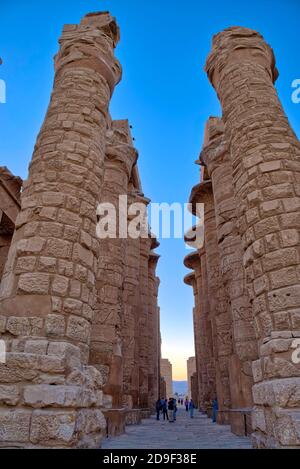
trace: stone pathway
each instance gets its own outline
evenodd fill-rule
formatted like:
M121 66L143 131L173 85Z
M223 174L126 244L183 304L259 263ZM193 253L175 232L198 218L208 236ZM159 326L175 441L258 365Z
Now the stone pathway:
M196 411L194 419L190 418L184 409L179 409L177 416L177 421L173 423L161 420L158 423L154 417L143 421L141 425L130 426L126 428L126 433L116 438L109 438L103 442L102 449L251 449L250 438L242 437L238 437L231 433L229 426L224 426L213 424L210 419Z

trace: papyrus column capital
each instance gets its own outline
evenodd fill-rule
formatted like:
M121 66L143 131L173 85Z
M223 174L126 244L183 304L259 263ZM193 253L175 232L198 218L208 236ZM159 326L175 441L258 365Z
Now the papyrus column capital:
M251 29L240 27L230 27L221 32L213 37L212 49L206 61L205 70L211 83L218 93L219 86L223 76L226 72L227 67L235 66L238 68L244 63L249 62L254 63L264 68L274 83L278 77L278 72L275 65L275 57L272 49L265 41L261 34Z

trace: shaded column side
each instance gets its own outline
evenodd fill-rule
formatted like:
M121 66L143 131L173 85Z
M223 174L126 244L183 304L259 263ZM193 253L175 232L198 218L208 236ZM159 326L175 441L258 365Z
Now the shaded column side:
M253 366L255 384L253 390L255 409L253 422L255 429L255 445L259 447L284 447L299 446L299 401L296 390L299 386L300 365L292 362L292 344L299 331L299 228L300 203L299 194L300 167L299 158L299 142L290 126L273 85L278 75L273 52L258 32L245 28L235 27L226 30L214 37L212 51L207 61L206 68L209 77L218 94L222 106L226 137L229 143L233 172L235 199L237 207L238 225L242 237L247 283L259 341L259 359Z
M253 378L252 373L252 361L257 359L257 341L255 333L252 308L246 285L245 273L242 260L243 254L241 238L237 228L236 206L234 199L232 168L227 144L224 137L224 127L222 121L217 118L210 118L206 126L204 147L200 158L207 168L212 180L216 214L216 224L222 281L229 297L228 309L232 319L233 341L233 354L230 361L230 385L233 409L249 409L249 415L253 404L252 393ZM244 418L242 414L231 413L231 425L234 433L244 435Z

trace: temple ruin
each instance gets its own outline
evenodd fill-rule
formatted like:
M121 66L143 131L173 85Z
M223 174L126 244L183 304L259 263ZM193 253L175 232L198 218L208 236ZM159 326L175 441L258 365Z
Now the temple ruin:
M173 397L173 370L171 362L167 359L162 358L160 362L160 371L161 375L164 380L165 384L165 392L160 396L163 398L168 398Z
M60 49L55 58L55 74L53 90L46 117L36 142L27 181L14 178L5 167L0 169L0 266L2 274L0 296L0 339L6 343L6 363L0 363L0 447L69 447L98 448L104 436L117 434L124 431L125 424L136 423L151 412L159 395L160 377L160 344L158 296L159 281L156 275L156 268L159 257L155 251L159 244L152 234L136 238L99 239L96 234L99 203L108 203L117 208L120 196L127 195L128 205L137 202L146 206L151 202L143 193L137 165L138 153L134 147L128 120L113 121L109 112L109 104L115 87L121 79L121 66L113 54L119 39L119 28L108 12L85 15L79 25L65 25L60 41Z
M187 394L189 399L193 399L193 395L195 398L195 389L193 393L192 390L192 381L193 377L196 372L196 357L189 357L189 359L187 361L187 372L188 390L188 394Z
M299 240L300 218L300 145L281 106L274 84L278 76L273 51L260 34L247 28L231 27L213 37L213 47L206 64L206 71L222 105L222 118L211 117L206 124L203 148L198 163L204 167L200 183L193 188L190 199L195 216L197 203L204 203L204 243L186 257L184 265L193 271L185 277L185 282L193 287L195 298L194 318L196 365L194 389L200 410L210 413L213 398L218 397L219 410L218 423L229 423L236 434L251 433L254 448L284 448L299 447L300 443L300 364L292 361L293 343L299 337L300 311Z

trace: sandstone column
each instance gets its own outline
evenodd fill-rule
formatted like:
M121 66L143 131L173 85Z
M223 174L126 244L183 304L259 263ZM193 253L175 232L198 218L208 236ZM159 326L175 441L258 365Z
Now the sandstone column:
M198 377L197 372L196 372L192 374L191 379L191 397L193 400L194 404L198 406L199 398L198 379Z
M187 268L194 270L194 276L186 276L186 283L189 284L193 287L195 299L195 306L193 310L194 337L195 351L195 359L198 384L198 390L199 400L198 404L201 409L203 408L203 391L204 381L202 383L204 367L206 371L206 365L203 352L205 347L205 330L202 326L204 312L203 309L202 275L201 267L201 263L198 251L194 251L185 257L184 263ZM189 397L191 397L191 387L190 378L193 374L195 370L189 370L189 360L188 362L188 381Z
M160 397L168 398L173 397L173 380L172 369L172 365L168 359L161 358L160 366L161 370L161 376L163 377L166 384L166 395Z
M208 295L210 306L210 313L212 317L212 331L214 343L214 350L216 354L216 385L220 411L219 418L221 423L228 422L229 418L228 410L231 404L231 400L229 382L229 363L232 352L232 344L231 319L228 313L227 302L227 298L222 283L220 272L220 262L217 242L215 213L212 186L211 181L204 181L195 188L190 201L193 205L196 203L204 203L205 229L205 244L207 273Z
M96 209L103 180L106 134L109 121L108 107L112 93L121 76L121 68L114 56L114 49L119 39L119 31L115 21L108 13L98 13L85 16L80 24L65 26L60 42L61 47L55 59L55 76L53 92L45 120L37 140L29 172L29 179L24 185L20 213L16 222L16 228L1 284L0 307L8 352L6 365L0 365L1 391L11 396L7 399L1 395L0 427L6 429L0 433L1 444L25 446L99 446L99 438L105 427L104 415L96 408L102 405L102 376L94 367L87 367L93 310L95 302L95 280L100 241L96 238Z
M150 237L142 237L140 244L140 305L139 328L139 358L140 362L139 369L139 407L143 409L148 409L149 407L148 385L149 375L150 358L149 356L150 352L149 348L150 334L148 326L149 318L149 285L148 281L149 275L148 271L149 267L149 257L151 248L152 240ZM145 199L145 203L148 203L148 199Z
M213 334L212 327L212 317L210 311L210 307L208 289L208 283L206 259L206 255L205 248L202 248L199 253L201 262L202 297L201 300L203 313L202 315L200 327L204 338L201 348L201 356L203 356L203 367L201 367L201 409L206 411L209 406L211 406L212 401L216 395L216 365L215 361L216 353L215 346L212 335Z
M188 394L189 398L192 398L192 378L194 375L194 379L196 378L198 381L196 370L196 357L190 357L187 361L187 367L188 387ZM198 404L198 401L195 401L195 404Z
M207 61L206 71L221 100L226 137L229 143L233 172L235 199L237 207L238 225L242 238L244 253L243 258L259 341L259 359L253 366L255 385L253 391L254 402L256 406L253 422L255 430L255 444L259 447L291 447L300 445L300 401L298 391L300 384L300 364L293 363L291 346L295 337L299 335L299 309L300 295L299 274L300 180L299 143L284 113L273 84L278 76L273 51L264 41L261 35L249 29L236 27L230 28L215 36L212 51Z
M253 383L252 372L252 361L257 359L257 342L254 327L254 321L250 301L246 287L244 268L242 262L243 255L241 238L237 229L236 208L234 198L232 168L230 159L229 150L224 137L224 127L222 121L217 118L211 118L208 122L206 127L204 148L201 154L201 158L207 168L212 180L216 215L216 225L221 267L222 280L229 297L229 309L232 320L234 354L232 356L230 362L230 385L232 405L232 409L252 408L253 403L252 396L252 387ZM244 436L244 418L242 414L231 413L231 426L233 431Z
M127 200L119 197L127 197L128 185L132 169L137 159L137 153L132 144L129 126L127 121L113 121L111 130L107 131L107 137L105 167L103 186L101 196L101 203L110 204L115 209L116 219L116 229L115 238L110 237L100 240L99 262L97 276L97 299L93 324L91 342L91 356L90 363L102 370L107 367L108 375L104 390L105 395L112 396L112 406L116 408L122 408L123 366L123 340L124 307L123 288L125 276L125 260L127 243L126 234L120 233L122 218L127 223Z
M8 254L14 232L16 219L20 210L20 194L22 183L21 178L15 176L5 167L0 167L0 282Z
M159 341L160 337L159 332L159 321L158 294L159 281L156 275L156 268L160 256L151 250L149 257L148 270L149 301L149 318L148 322L149 338L149 367L148 386L149 402L151 410L155 408L155 404L159 397L159 355L160 345ZM159 244L154 237L152 240L152 249L154 249L159 246Z
M138 409L139 401L139 329L138 323L140 311L139 306L140 259L140 238L128 238L126 247L126 251L124 291L124 317L122 329L123 343L123 378L124 394L123 398L124 404L128 409ZM128 203L129 205L137 201L136 191L132 186L129 191Z
M200 295L198 288L196 276L196 272L194 271L186 275L184 279L185 284L192 287L195 300L193 311L194 338L195 356L193 362L196 368L196 373L194 369L192 371L190 365L191 357L187 361L187 370L188 392L188 398L191 399L191 377L193 374L197 375L197 380L201 378L200 367L200 341L202 338L200 334L199 322L199 318L200 312L199 303L198 299ZM187 255L184 262L185 266L192 269L190 259L192 255L197 254L197 252Z

